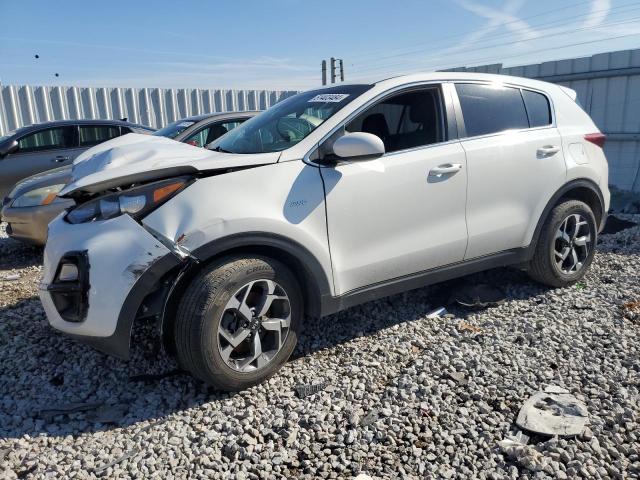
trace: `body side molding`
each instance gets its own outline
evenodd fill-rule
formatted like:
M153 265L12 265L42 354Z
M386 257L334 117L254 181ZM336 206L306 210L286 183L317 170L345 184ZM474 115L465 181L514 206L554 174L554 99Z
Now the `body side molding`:
M408 275L354 290L339 296L324 299L322 306L322 316L329 315L353 306L392 295L408 291L490 269L527 262L531 257L533 249L526 247L510 250L463 261L437 268Z

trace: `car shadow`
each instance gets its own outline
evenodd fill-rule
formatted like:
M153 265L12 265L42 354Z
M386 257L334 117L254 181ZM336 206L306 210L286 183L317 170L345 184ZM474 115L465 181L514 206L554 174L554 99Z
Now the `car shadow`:
M0 270L18 269L38 265L42 265L43 255L43 248L23 243L8 237L0 237Z
M41 434L64 436L126 427L141 422L161 422L168 415L210 402L218 402L235 395L251 395L250 391L233 394L218 392L178 369L176 363L157 348L152 324L140 324L134 333L132 360L127 362L105 355L70 339L49 327L37 296L0 308L0 363L5 371L0 376L0 389L3 393L0 411L0 438L19 438L26 434L33 436ZM483 283L502 286L507 300L527 298L544 293L546 289L531 283L523 272L504 268L477 274L465 278L407 292L352 308L319 320L308 319L291 361L337 347L358 337L369 336L398 324L423 318L436 308L443 306L455 317L463 319L478 312L451 303L452 295L461 285Z

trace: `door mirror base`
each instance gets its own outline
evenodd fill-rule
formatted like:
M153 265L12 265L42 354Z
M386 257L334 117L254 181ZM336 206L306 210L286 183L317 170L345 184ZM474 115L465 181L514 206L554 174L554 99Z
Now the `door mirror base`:
M322 157L315 160L313 160L316 164L324 166L335 166L339 164L342 160L342 159L333 153L329 153L322 156Z
M18 149L19 145L17 141L13 139L13 141L7 143L7 144L0 146L0 159L1 159L12 153L15 153Z

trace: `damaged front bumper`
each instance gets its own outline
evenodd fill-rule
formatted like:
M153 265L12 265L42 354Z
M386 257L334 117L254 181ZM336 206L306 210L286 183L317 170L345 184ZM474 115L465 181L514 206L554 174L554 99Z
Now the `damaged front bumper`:
M51 326L106 353L127 359L129 355L131 328L145 297L154 289L165 274L184 261L127 214L109 220L71 225L60 216L49 225L49 237L45 250L43 276L39 289L39 294L48 319Z

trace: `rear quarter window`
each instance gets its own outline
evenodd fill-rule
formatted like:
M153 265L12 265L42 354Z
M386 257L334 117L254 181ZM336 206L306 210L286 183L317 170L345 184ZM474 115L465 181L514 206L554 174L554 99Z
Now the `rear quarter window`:
M522 94L525 104L529 120L530 127L540 127L549 125L552 123L551 110L549 102L546 96L540 93L523 89Z
M478 84L462 84L455 84L461 105L467 137L471 137L502 132L508 130L518 130L528 128L529 123L523 99L519 89L517 88Z

